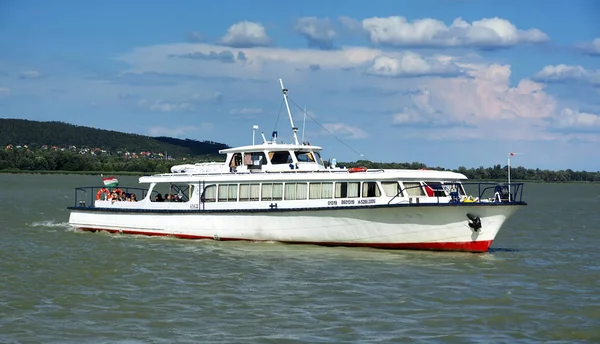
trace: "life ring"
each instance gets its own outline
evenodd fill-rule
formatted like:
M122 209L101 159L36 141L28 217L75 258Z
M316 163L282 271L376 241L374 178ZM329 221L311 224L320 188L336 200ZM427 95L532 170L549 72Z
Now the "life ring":
M349 173L362 172L366 172L367 170L367 168L365 167L355 167L353 168L349 168L348 171Z
M102 194L105 193L107 195L106 198L110 197L110 192L109 190L105 188L106 189L101 189L97 192L96 196L96 200L101 200Z

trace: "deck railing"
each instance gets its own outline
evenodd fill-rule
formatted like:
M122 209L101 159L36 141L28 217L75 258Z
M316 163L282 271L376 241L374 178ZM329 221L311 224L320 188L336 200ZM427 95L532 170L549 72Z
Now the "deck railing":
M432 184L427 186L432 188L434 192L434 196L420 195L411 196L405 191L412 189L421 189L425 186L418 185L407 187L400 190L387 204L391 204L396 198L406 195L409 199L414 198L418 203L420 198L424 198L431 199L432 197L437 198L437 203L448 203L447 198L450 197L450 203L457 203L465 202L474 203L522 203L522 196L524 183L511 183L479 182L471 182L449 183L445 182L444 184ZM446 195L446 188L453 190ZM438 195L443 192L443 196Z
M87 186L85 187L79 187L75 188L75 196L74 207L94 207L95 202L97 193L103 186ZM137 202L145 198L148 193L148 189L133 187L118 187L125 193L132 193L136 195ZM111 193L115 188L108 188Z
M462 203L466 202L473 203L522 203L522 196L524 183L511 183L511 184L488 182L465 182L461 183L455 183L433 184L429 185L434 190L434 196L422 195L424 185L418 185L407 187L400 190L395 196L391 198L388 204L392 204L393 201L404 195L408 198L410 203L414 202L418 203L422 200L426 203L432 203L431 198L436 198L436 203ZM95 207L96 194L103 187L99 186L75 187L75 198L74 207L91 208ZM119 187L125 193L135 193L138 201L145 199L148 193L148 189L133 187ZM407 194L407 190L420 188L419 195L412 196ZM198 209L204 209L204 204L203 197L200 197ZM448 195L445 189L455 190L457 191L451 191ZM151 193L155 196L159 192L155 190ZM201 182L201 189L204 189L204 182Z

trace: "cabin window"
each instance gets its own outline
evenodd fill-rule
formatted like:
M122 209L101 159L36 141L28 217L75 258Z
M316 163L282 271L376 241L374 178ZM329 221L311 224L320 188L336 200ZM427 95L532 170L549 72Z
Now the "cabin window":
M335 197L338 198L354 198L359 197L359 187L360 183L358 182L336 182L335 185Z
M283 198L283 184L281 183L263 183L262 185L261 196L261 200L265 201L266 200L282 200Z
M218 188L218 201L221 202L233 202L237 201L237 197L238 185L236 184L221 184Z
M381 196L381 192L376 182L363 182L362 193L362 197L377 197Z
M314 183L310 183L309 186L309 198L312 199L323 199L332 198L333 196L333 183L321 183L318 182Z
M240 184L239 189L239 200L242 201L257 201L259 200L259 196L260 186L259 184Z
M431 197L445 197L447 196L441 183L442 182L426 182L428 183L424 183L425 190L428 196Z
M288 200L306 200L307 198L307 194L308 184L306 183L286 183L285 186L285 199Z
M296 152L295 152L298 162L315 162L315 160L312 152L302 152L298 151Z
M215 202L216 200L216 193L217 189L216 185L212 185L205 187L202 197L202 201L205 202Z
M286 164L293 163L293 160L291 155L289 151L276 151L272 152L269 152L269 156L271 161L271 164Z
M397 196L401 196L400 190L398 182L382 182L381 184L384 192L386 196L391 197Z
M408 196L424 196L425 194L419 182L405 182L403 183L405 191Z
M188 202L192 195L194 185L190 184L158 183L153 189L153 195L150 201L157 202L155 201L163 202L161 201L172 202ZM160 194L160 197L156 197Z

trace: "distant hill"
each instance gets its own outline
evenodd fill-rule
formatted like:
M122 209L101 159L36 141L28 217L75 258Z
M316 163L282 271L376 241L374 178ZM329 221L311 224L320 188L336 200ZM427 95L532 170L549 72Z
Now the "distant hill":
M218 150L230 147L222 143L165 137L154 137L93 128L54 121L46 122L17 119L0 119L0 146L4 147L9 144L16 145L27 145L33 149L38 149L43 145L62 147L75 146L79 147L100 148L112 152L122 151L137 152L145 151L156 152L168 152L169 156L179 157L184 156L218 155Z

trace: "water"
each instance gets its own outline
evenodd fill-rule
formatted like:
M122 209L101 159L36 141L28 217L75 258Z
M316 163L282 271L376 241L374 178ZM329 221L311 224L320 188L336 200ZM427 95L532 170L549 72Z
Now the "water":
M523 196L530 203L507 222L487 254L404 251L351 248L332 248L304 245L202 241L78 232L69 229L66 206L73 205L73 187L99 184L100 177L89 176L0 175L0 343L196 343L229 342L252 343L386 343L409 342L436 343L571 343L600 342L600 185L552 184L526 184ZM136 178L122 177L120 182L134 185Z

